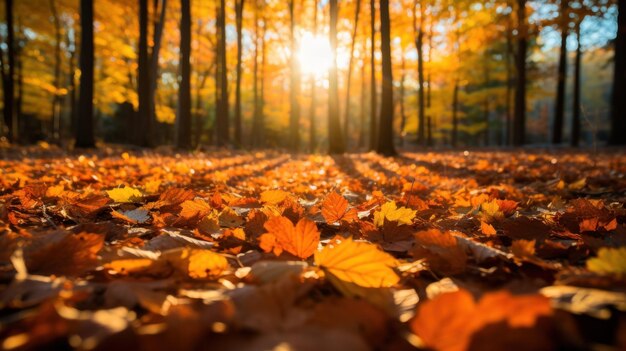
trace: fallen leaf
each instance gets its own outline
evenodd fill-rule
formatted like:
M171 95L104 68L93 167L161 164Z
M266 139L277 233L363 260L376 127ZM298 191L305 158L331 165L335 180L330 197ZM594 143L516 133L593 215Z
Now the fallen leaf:
M283 250L299 258L305 259L311 256L317 249L320 238L319 232L315 223L307 219L302 219L294 226L290 220L283 216L270 218L264 225L267 233L261 235L259 239L261 248L267 252L273 251L276 255L280 255Z

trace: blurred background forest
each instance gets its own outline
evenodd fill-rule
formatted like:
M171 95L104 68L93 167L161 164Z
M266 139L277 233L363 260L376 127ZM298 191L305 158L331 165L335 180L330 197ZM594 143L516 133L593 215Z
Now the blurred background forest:
M4 119L1 125L5 141L31 143L42 140L65 145L92 146L97 141L144 146L176 145L187 149L205 145L242 147L281 147L296 151L353 151L370 149L392 154L396 147L432 146L437 147L500 146L529 144L587 146L606 143L623 144L626 138L624 72L624 0L274 0L2 0L0 32Z

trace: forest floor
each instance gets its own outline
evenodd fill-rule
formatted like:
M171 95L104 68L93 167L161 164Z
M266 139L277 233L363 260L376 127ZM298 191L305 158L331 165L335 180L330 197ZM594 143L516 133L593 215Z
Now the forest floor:
M3 349L18 349L265 350L399 350L421 348L444 350L513 350L588 349L606 345L606 350L626 348L626 155L623 149L591 153L566 150L456 151L407 153L391 159L368 153L335 156L286 154L275 151L253 152L220 151L188 153L155 152L109 147L92 152L65 153L43 144L34 148L0 148L0 340Z

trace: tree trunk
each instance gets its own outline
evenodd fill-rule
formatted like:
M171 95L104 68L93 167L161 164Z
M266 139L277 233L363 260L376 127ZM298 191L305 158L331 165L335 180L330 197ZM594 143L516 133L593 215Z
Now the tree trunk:
M309 113L309 119L310 123L309 132L309 152L314 153L317 147L317 139L316 130L317 126L316 119L317 97L317 90L316 79L315 75L311 74L310 77L311 101ZM317 34L318 3L316 0L315 0L313 2L314 9L313 14L313 35L316 36Z
M580 21L576 23L575 31L577 42L575 61L574 77L573 106L573 112L570 145L574 147L579 147L581 125L580 121L581 105L581 76L582 54L580 36Z
M148 132L149 122L151 109L150 104L150 86L149 71L148 48L148 0L139 0L139 34L138 57L138 76L137 80L138 110L138 122L135 143L141 146L147 146L151 138Z
M613 88L611 108L611 131L609 140L609 144L614 145L626 145L626 50L626 0L618 0L618 6L617 35L615 39L614 75L613 80Z
M61 101L59 93L61 82L60 83L61 69L61 26L55 0L50 0L49 2L54 28L54 36L55 40L54 51L54 71L53 82L54 90L52 100L51 119L50 123L51 141L60 142L61 134L61 116L60 109Z
M360 104L360 129L358 145L359 149L362 149L366 144L366 119L367 121L366 112L366 88L367 90L366 81L366 72L365 68L366 66L366 62L365 55L362 55L361 66L361 71ZM365 39L364 41L363 48L365 48Z
M216 136L217 146L225 146L230 142L229 113L228 88L227 76L226 27L225 0L221 0L217 20L218 42L218 54L217 68L219 79L219 84L218 88L219 92L217 105L216 128Z
M376 150L378 140L377 139L377 120L378 116L377 109L377 97L376 74L376 59L375 61L376 41L376 0L370 0L370 42L370 129L369 133L370 135L369 150L371 151Z
M331 54L332 60L329 72L328 123L328 136L329 154L339 154L345 152L342 136L341 128L339 119L338 92L338 78L336 57L337 49L337 29L338 9L337 0L330 0L330 20L329 39L331 47Z
M382 95L381 102L380 123L379 138L377 148L377 152L383 155L389 156L397 154L393 143L393 121L394 117L393 98L393 80L390 42L391 44L390 31L389 0L380 0L381 32L382 77Z
M558 67L557 80L557 89L555 105L553 129L552 130L552 144L560 144L562 141L564 115L565 101L565 90L567 75L567 47L568 27L569 21L568 17L569 13L568 8L568 0L561 0L560 19L559 25L561 30L561 43Z
M350 145L349 141L350 109L350 104L351 82L353 65L354 57L354 51L356 40L360 11L361 4L361 0L356 0L356 4L354 21L354 25L351 38L352 40L350 48L350 52L346 84L346 94L344 110L344 119L343 117L344 125L344 139L347 147Z
M459 83L459 79L455 77L453 89L452 112L452 124L451 143L452 147L456 147L458 144L458 101Z
M236 76L235 103L235 112L234 121L235 125L234 136L234 142L236 147L241 147L242 143L242 126L241 97L242 63L242 53L243 49L242 38L242 28L244 4L245 0L236 0L236 20L237 42L237 59L236 70L237 78Z
M254 5L254 51L253 74L253 115L251 135L251 143L253 147L260 147L260 131L261 127L260 122L259 89L258 85L259 77L258 70L259 72L259 48L260 44L259 21L258 14L260 10L259 8L258 1L254 0Z
M505 63L506 69L506 75L505 120L505 129L504 133L506 145L512 145L512 120L511 105L512 107L511 99L513 76L511 64L511 58L513 51L513 38L512 40L513 31L511 21L513 15L509 14L507 22Z
M433 120L432 112L430 111L431 105L431 69L429 69L427 75L426 106L429 112L427 118L427 146L433 146L433 130L434 128L432 118ZM433 21L431 21L429 25L428 42L428 63L432 62L432 49L433 27Z
M295 29L295 0L290 0L289 4L290 20L290 40L291 44L290 67L290 116L289 131L290 149L294 152L299 152L300 134L299 136L300 112L298 98L300 94L300 81L299 64L297 56L298 45L297 43Z
M401 120L400 125L400 146L404 147L404 132L406 121L405 106L404 102L405 94L405 70L406 66L404 53L402 53L401 58L401 68L400 91L400 95L399 99Z
M417 141L418 145L424 145L425 139L425 107L424 84L424 71L423 48L424 29L423 31L425 11L422 0L415 0L413 8L413 22L414 30L416 33L415 43L417 51L418 57L418 120ZM419 2L420 9L420 14L419 29L416 21L417 13L416 8Z
M91 148L95 147L94 129L93 102L94 68L93 2L93 0L81 0L80 6L81 35L79 64L81 73L80 80L79 106L75 139L76 139L76 147L83 148Z
M528 33L526 14L526 4L527 0L517 0L518 30L517 50L515 58L516 74L516 84L513 129L513 145L520 146L525 143L525 130L526 108L526 61Z
M191 11L190 0L181 0L180 44L180 68L181 76L179 90L178 117L178 130L177 147L183 149L191 149L191 103L190 80L190 63L191 41Z
M71 30L73 31L68 30L66 34L66 46L69 51L69 61L68 59L69 66L68 71L69 95L69 99L70 117L69 119L71 134L74 135L76 130L77 116L76 109L77 111L76 100L76 83L75 79L76 69L75 65L76 45L76 30ZM70 50L69 48L74 48Z
M156 103L156 93L159 76L159 58L164 25L167 5L167 0L160 0L161 4L160 7L161 9L158 20L155 20L154 24L153 39L153 45L150 56L149 87L149 106L150 110L149 113L147 130L152 137L148 141L148 146L155 146L155 141L157 128ZM159 0L154 0L153 5L153 12L155 17L159 6Z
M7 42L6 40L8 59L8 66L6 71L3 69L2 75L3 79L3 86L4 108L3 112L5 124L8 130L9 141L17 142L18 138L18 128L15 114L14 113L14 86L15 64L15 46L14 33L13 10L13 0L5 0L5 11L7 31Z

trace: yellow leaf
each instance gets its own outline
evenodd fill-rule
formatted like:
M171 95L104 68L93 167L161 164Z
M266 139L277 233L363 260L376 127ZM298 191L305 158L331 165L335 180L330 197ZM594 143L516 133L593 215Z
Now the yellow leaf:
M201 279L218 276L229 268L229 265L225 257L209 250L199 249L191 249L186 248L182 249L176 249L164 252L162 257L172 264L176 269L186 274L193 279Z
M497 234L497 232L494 227L490 224L483 221L481 221L481 230L482 234L489 236L492 236Z
M150 194L154 194L158 192L159 189L161 184L161 180L156 179L148 181L144 184L144 188L146 192Z
M277 204L282 202L283 201L284 201L288 194L284 191L280 190L268 190L261 193L261 201L265 203L273 204Z
M119 203L130 202L135 202L140 200L143 194L138 190L134 188L126 186L122 188L117 188L107 191L108 196L114 201Z
M392 286L398 282L399 278L392 268L396 266L396 260L390 255L380 250L373 244L361 242L355 242L350 238L341 238L333 240L320 252L315 253L315 264L320 267L333 276L343 281L353 283L362 287L373 287L375 288Z
M598 252L598 257L587 259L587 268L591 271L602 274L613 274L619 276L626 276L626 247L622 247L618 248L600 248Z
M412 221L415 216L417 211L404 207L397 208L396 204L393 200L382 205L380 211L374 212L374 224L379 227L383 226L385 220L402 224L410 225Z
M489 202L485 202L481 204L481 212L483 217L483 221L490 222L495 219L501 218L505 217L502 211L500 211L500 207L497 201L495 200Z

